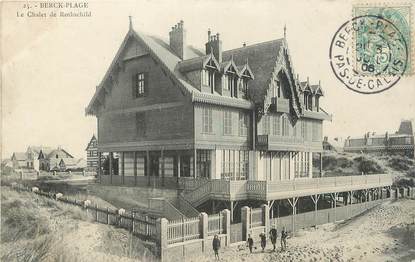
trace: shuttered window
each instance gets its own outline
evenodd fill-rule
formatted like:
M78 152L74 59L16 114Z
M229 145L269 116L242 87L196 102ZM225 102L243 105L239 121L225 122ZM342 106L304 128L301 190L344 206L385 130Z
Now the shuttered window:
M133 94L135 98L146 96L148 87L147 86L148 76L147 78L147 73L141 72L136 74L133 77Z
M202 119L203 133L212 133L212 109L207 107L203 107L203 114Z

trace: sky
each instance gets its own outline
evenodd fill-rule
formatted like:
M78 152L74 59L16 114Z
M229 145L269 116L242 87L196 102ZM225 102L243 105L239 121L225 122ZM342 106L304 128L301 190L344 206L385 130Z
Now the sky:
M321 82L325 95L320 105L333 116L333 120L324 124L324 135L331 137L343 137L361 135L369 130L380 133L397 131L401 119L415 119L415 79L414 75L404 77L392 88L379 94L365 95L356 93L348 89L334 76L329 63L329 48L331 40L338 28L352 17L352 1L325 1L321 0L299 1L205 0L139 1L88 1L88 8L92 17L17 17L21 13L28 13L23 7L26 2L0 2L1 10L2 112L2 158L9 158L14 151L25 151L28 145L61 146L77 157L86 157L85 148L96 128L96 118L85 114L85 109L99 84L128 30L128 16L132 16L133 24L135 29L166 38L170 29L180 20L184 20L188 43L201 48L206 42L208 28L221 34L224 50L241 47L244 42L248 45L283 37L283 29L286 24L288 45L295 73L304 81L309 77L311 83ZM32 7L31 11L48 13L54 10Z

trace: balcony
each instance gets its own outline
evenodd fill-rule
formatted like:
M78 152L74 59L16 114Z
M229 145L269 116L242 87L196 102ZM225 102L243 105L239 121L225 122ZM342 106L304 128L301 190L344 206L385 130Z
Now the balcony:
M304 110L303 114L305 118L306 117L315 119L326 120L332 120L332 116L330 115L329 115L323 111L316 111Z
M295 197L307 196L316 194L342 192L389 186L392 186L392 177L388 174L378 174L380 175L348 176L328 177L304 179L300 179L281 181L265 181L243 180L237 181L215 180L209 180L198 188L191 191L186 194L186 199L194 205L199 205L209 199L233 201L239 200L252 199L265 201Z
M272 97L271 99L271 103L275 109L276 112L282 112L289 113L289 100L287 99L276 97Z
M263 150L286 151L302 151L306 150L313 151L322 151L322 141L306 141L300 137L285 136L265 135L258 135L256 144L258 149Z

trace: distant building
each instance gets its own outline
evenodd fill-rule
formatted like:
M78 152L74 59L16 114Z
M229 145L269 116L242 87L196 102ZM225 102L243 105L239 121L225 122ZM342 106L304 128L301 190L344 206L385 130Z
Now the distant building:
M97 139L95 135L93 135L85 150L86 150L87 154L86 170L89 171L96 171L98 167L98 143ZM103 161L103 156L102 159Z
M355 137L345 139L344 150L348 152L381 153L399 154L414 158L415 153L414 140L414 124L412 120L402 120L400 126L398 130L395 134L390 134L387 132L381 135L377 135L374 133L367 133L360 137Z
M344 146L343 139L338 137L331 139L326 136L325 136L323 140L323 150L326 151L330 151L339 152L339 153L344 151L343 146Z
M48 171L55 170L59 170L66 171L58 167L62 159L65 162L72 162L75 160L67 160L70 159L75 159L72 155L65 150L59 147L55 149L50 147L38 146L29 146L25 152L16 152L12 154L11 160L13 164L14 169L40 170Z
M49 170L54 171L83 171L86 167L86 162L84 159L70 158L61 158L59 162L59 163L54 162L54 165L50 167L52 168Z

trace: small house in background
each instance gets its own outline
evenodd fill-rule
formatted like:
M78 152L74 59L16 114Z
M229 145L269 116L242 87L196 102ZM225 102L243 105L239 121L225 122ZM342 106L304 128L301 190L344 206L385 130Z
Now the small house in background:
M98 142L96 137L94 133L88 144L85 150L86 150L87 154L86 167L86 171L95 172L97 172L96 171L98 167Z
M29 171L37 171L41 170L46 171L50 171L54 170L59 171L67 171L58 167L62 159L65 163L67 162L72 164L75 160L68 160L71 159L75 159L72 155L65 150L60 147L53 149L55 148L40 146L29 146L25 152L16 152L12 154L11 160L13 164L13 169L23 169ZM76 159L77 164L81 159ZM76 167L79 169L79 165Z
M41 170L49 171L52 170L60 164L61 159L73 159L74 157L65 150L60 147L58 147L58 148L51 151L47 154L42 151L39 154L39 158L38 156L40 169Z
M14 152L12 156L11 155L11 160L13 164L13 168L16 169L25 169L25 168L29 169L31 167L27 166L30 164L26 162L27 158L27 157L25 152Z
M61 158L59 162L55 161L53 161L53 165L50 167L50 171L81 171L85 170L86 166L86 161L82 158Z

